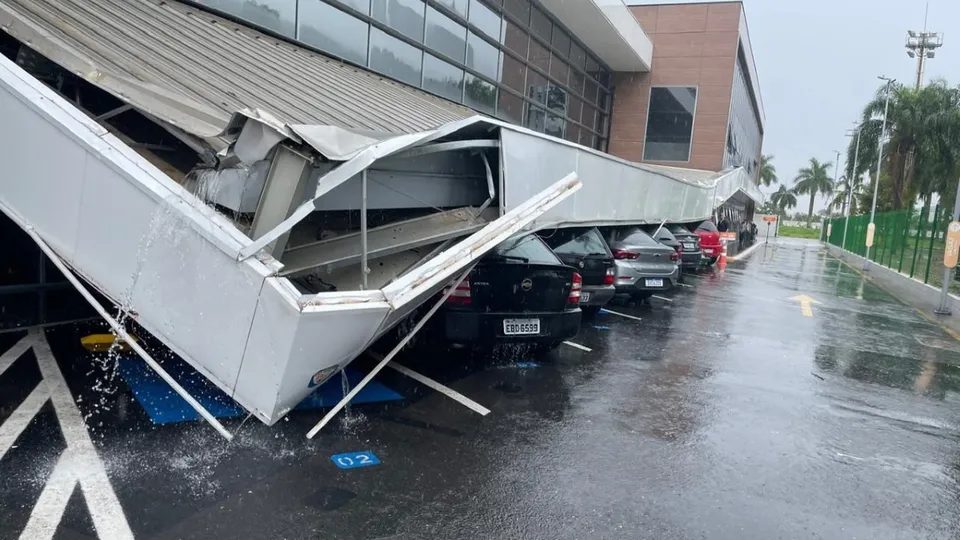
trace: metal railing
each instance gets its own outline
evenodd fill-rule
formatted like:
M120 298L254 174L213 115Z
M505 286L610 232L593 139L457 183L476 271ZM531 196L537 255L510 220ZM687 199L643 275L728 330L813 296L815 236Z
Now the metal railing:
M949 209L938 206L933 208L911 209L876 214L874 241L869 257L871 261L939 288L942 284L942 275L946 228L951 218ZM857 255L864 256L866 251L866 238L870 215L849 216L845 245L843 245L845 218L833 218L825 222L830 225L830 238L822 238L830 244L843 248ZM950 287L952 292L960 292L960 283L954 282ZM827 231L826 224L822 230Z

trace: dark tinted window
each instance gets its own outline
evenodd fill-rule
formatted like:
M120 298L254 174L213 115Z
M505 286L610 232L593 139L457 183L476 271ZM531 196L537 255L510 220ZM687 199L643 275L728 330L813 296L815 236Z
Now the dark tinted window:
M555 232L550 238L546 238L546 241L549 245L554 246L554 251L559 254L584 255L609 255L606 243L596 229L590 229L586 231L579 229L566 230L560 229Z
M629 245L648 246L655 246L660 245L646 233L639 229L636 229L628 234L623 240L624 243Z
M675 236L681 236L693 234L691 232L682 226L677 224L667 226L669 229Z
M676 238L674 236L666 226L664 226L656 233L655 238L659 240L670 242L671 241L676 241ZM652 229L651 233L655 231L657 229Z
M494 250L493 259L498 260L497 256L506 257L506 262L550 264L562 264L556 256L537 235L532 234L518 238L509 240L501 244Z
M709 232L719 232L715 224L711 221L708 220L701 223L696 229Z
M685 162L689 160L697 92L696 87L662 87L651 89L643 159L648 160Z

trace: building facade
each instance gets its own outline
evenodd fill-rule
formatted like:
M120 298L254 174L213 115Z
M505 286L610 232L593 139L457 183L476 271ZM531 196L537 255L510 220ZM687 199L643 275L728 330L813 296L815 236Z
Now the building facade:
M758 82L742 2L713 2L706 3L651 5L634 5L629 8L654 43L651 69L647 72L619 73L614 74L615 97L612 110L609 152L627 160L717 171L742 165L751 175L757 174L761 153L764 117Z
M610 58L596 52L560 19L565 17L573 26L589 22L591 15L568 10L558 14L532 0L197 0L199 4L309 46L327 54L461 104L488 115L576 143L606 151L608 144L612 87ZM603 30L633 44L621 44L619 53L635 48L636 61L623 64L629 69L645 68L650 58L643 58L651 43L632 19L619 37L617 28ZM630 17L625 5L612 14L622 19ZM591 7L592 1L580 2L579 10ZM609 47L594 36L605 52Z

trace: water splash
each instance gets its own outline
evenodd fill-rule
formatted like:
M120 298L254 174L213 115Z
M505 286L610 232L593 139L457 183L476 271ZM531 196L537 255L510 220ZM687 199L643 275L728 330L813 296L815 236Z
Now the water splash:
M360 412L353 410L349 402L345 406L339 421L341 429L345 432L352 434L356 433L367 421L367 417ZM341 387L344 398L350 391L350 385L345 370L340 370L341 380Z

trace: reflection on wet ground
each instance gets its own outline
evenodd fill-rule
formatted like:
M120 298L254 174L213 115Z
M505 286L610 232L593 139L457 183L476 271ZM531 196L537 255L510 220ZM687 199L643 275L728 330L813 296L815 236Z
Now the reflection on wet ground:
M118 378L98 392L82 389L104 374L75 344L81 328L48 330L52 351L92 431L92 438L130 529L137 538L719 538L955 538L960 528L960 346L947 335L811 243L785 242L761 248L749 260L687 278L694 287L677 290L671 303L612 308L642 321L603 313L574 340L593 352L566 347L540 359L515 351L481 359L452 354L409 353L401 362L441 381L494 411L484 418L398 374L386 371L379 380L405 397L403 401L353 407L353 422L336 424L310 442L303 435L321 417L318 411L295 412L272 428L248 421L233 444L223 443L209 427L196 423L154 426ZM37 502L65 445L54 409L48 402L0 461L0 501L0 538L16 538L36 512ZM0 376L0 421L7 421L41 378L29 351ZM95 494L75 490L55 526L59 538L97 537L88 506ZM330 460L332 454L371 450L382 463L374 467L340 470ZM812 317L803 316L796 295L814 297ZM10 347L14 339L0 335L0 351Z

